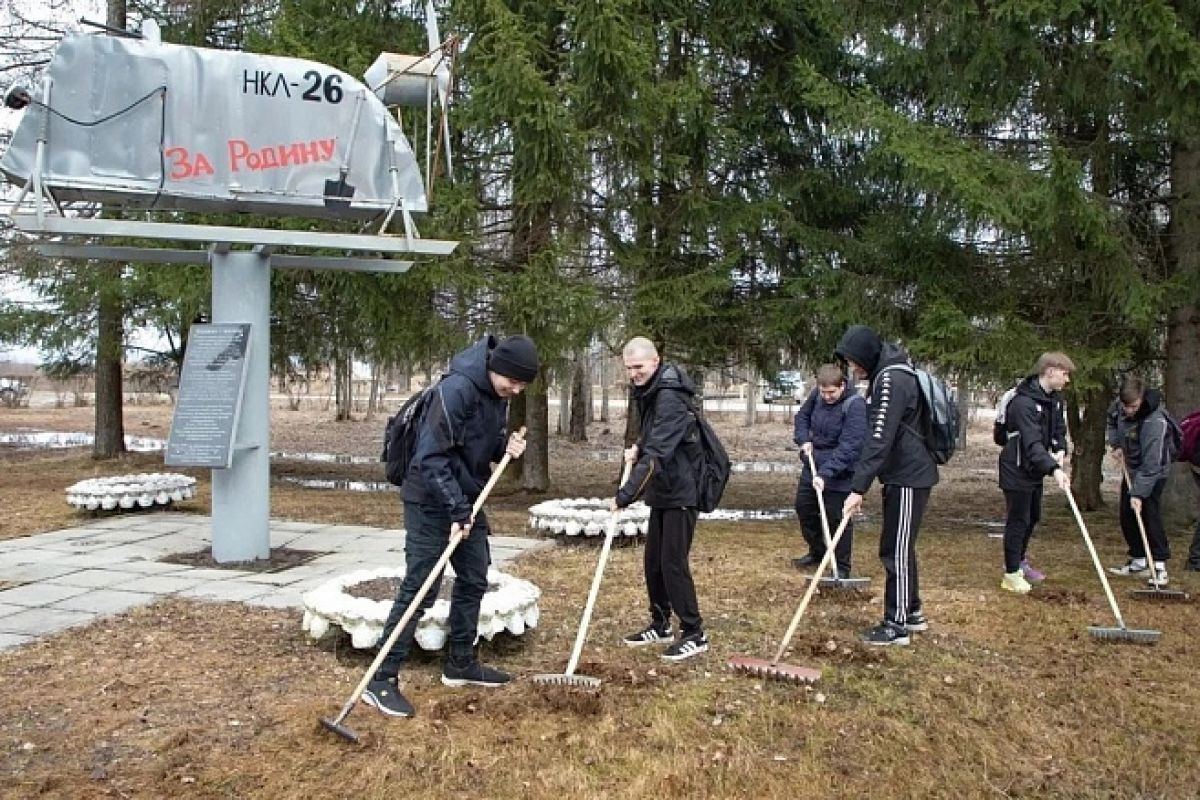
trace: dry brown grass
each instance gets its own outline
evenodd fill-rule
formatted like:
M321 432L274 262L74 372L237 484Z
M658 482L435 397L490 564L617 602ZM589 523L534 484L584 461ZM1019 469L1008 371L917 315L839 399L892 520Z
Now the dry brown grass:
M933 499L920 542L923 594L933 628L907 649L878 651L857 643L856 633L879 618L882 571L875 556L878 523L870 520L857 531L856 566L875 581L863 596L819 595L797 634L787 660L822 668L823 680L809 688L748 679L723 669L728 656L772 655L803 588L786 560L798 551L793 523L702 523L692 563L714 649L706 656L678 666L660 661L654 652L621 648L616 638L645 621L639 547L614 550L579 671L605 680L598 696L538 686L523 677L564 668L596 558L595 549L562 547L532 555L513 568L542 587L542 624L520 641L509 639L484 646L484 659L513 671L519 679L505 690L452 690L440 686L436 659L421 657L404 675L419 716L394 722L360 705L347 721L367 742L356 748L319 729L317 718L336 713L370 660L339 639L308 643L295 613L172 600L0 654L0 797L510 798L782 797L1196 797L1200 791L1200 742L1194 717L1200 698L1197 605L1155 605L1127 600L1128 581L1115 584L1130 625L1162 629L1163 641L1155 647L1099 642L1086 635L1087 624L1112 624L1095 574L1061 498L1048 492L1047 517L1032 550L1052 580L1030 598L999 593L1000 544L971 520L997 518L1002 504L987 471L995 452L978 446L957 461ZM72 524L78 517L58 509L63 485L91 470L112 474L83 455L4 456L0 503L20 511L28 530ZM396 500L386 496L310 490L275 484L273 515L397 525ZM738 475L731 505L776 507L790 503L791 479ZM566 493L599 494L612 467L576 461L561 471ZM493 517L498 533L520 533L527 496L499 497ZM1103 557L1116 562L1123 553L1110 513L1089 516ZM121 464L133 471L151 467L135 458ZM1191 574L1171 577L1195 592Z

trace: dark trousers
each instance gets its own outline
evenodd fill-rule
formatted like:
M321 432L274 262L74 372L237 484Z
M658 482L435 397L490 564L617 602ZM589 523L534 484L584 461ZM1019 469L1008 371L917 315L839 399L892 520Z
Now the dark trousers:
M652 618L655 624L661 627L669 623L673 611L679 617L682 633L686 635L700 631L702 624L693 578L690 571L689 559L698 513L695 508L651 508L644 553L644 569Z
M1200 516L1198 516L1192 541L1189 550L1188 559L1188 563L1194 566L1200 566ZM1196 484L1197 493L1200 493L1200 474L1193 469L1192 476Z
M1005 572L1010 573L1018 571L1021 563L1025 558L1029 541L1034 529L1040 520L1044 487L1039 483L1036 487L1026 490L1004 490L1007 509L1007 514L1003 540Z
M1167 561L1170 556L1169 544L1163 523L1161 509L1161 498L1166 485L1166 479L1156 482L1150 496L1142 499L1141 517L1144 525L1152 556L1154 561ZM1137 519L1130 503L1129 486L1122 481L1120 499L1120 521L1121 529L1128 546L1128 555L1132 558L1146 558Z
M801 525L802 534L808 546L810 554L819 560L825 556L826 547L816 490L811 484L801 480L798 485L795 502L795 510ZM853 522L848 522L845 530L835 550L839 578L851 576L853 530ZM827 489L822 493L831 537L835 533L842 520L842 507L849 492L840 492Z
M915 546L921 519L928 502L931 490L885 484L883 488L883 523L881 533L879 555L886 574L885 597L885 622L901 626L906 623L908 616L921 610L917 560Z
M460 660L471 657L476 637L480 606L487 589L487 572L490 561L487 520L482 511L476 518L469 536L460 541L449 561L455 572L449 615L448 657ZM390 635L448 545L451 523L449 516L442 507L404 502L406 574L385 623L381 643ZM409 653L418 624L424 613L436 600L442 578L440 574L422 601L420 608L405 627L376 674L380 677L395 677Z

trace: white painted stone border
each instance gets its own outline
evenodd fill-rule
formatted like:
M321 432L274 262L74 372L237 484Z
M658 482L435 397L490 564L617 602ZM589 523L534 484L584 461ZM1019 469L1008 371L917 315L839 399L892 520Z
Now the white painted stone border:
M76 483L65 490L68 504L74 507L91 511L140 508L148 508L155 505L167 506L172 503L192 498L196 490L196 478L176 473L141 473L129 475L88 479Z
M610 519L609 500L600 498L570 498L545 501L529 507L529 528L570 537L604 537ZM643 503L637 502L619 511L617 517L617 536L631 537L644 536L648 528L650 509Z
M350 634L353 646L364 650L378 644L393 601L355 597L345 592L348 587L378 579L404 578L404 567L381 567L356 571L335 577L303 595L304 615L301 627L314 639L320 639L335 624ZM532 583L495 569L488 569L488 590L481 602L477 636L490 640L504 629L517 636L538 625L540 614L538 603L540 589ZM437 599L425 613L418 625L415 638L421 649L435 651L444 647L449 631L448 617L450 605L447 599Z

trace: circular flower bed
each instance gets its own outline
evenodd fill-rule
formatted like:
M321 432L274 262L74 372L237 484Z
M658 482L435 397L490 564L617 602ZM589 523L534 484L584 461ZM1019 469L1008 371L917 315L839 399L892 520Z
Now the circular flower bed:
M404 567L382 567L355 571L334 578L303 595L304 613L302 628L314 639L320 639L334 624L349 633L354 647L365 649L378 644L393 601L355 596L349 592L357 585L387 578L403 579ZM491 568L488 573L488 589L481 603L477 635L490 640L503 630L517 636L538 625L540 612L537 604L541 590L532 583ZM417 644L425 650L438 650L444 646L449 632L448 619L450 600L438 598L427 611L418 624L415 636Z
M71 506L89 511L122 509L147 508L157 505L167 506L171 503L193 498L196 487L196 479L186 475L174 473L145 473L83 480L65 489L67 501Z
M545 501L529 508L529 528L572 539L587 539L602 540L610 520L609 500L598 498L575 498ZM643 503L639 502L618 511L616 536L631 541L644 536L648 527L650 508Z

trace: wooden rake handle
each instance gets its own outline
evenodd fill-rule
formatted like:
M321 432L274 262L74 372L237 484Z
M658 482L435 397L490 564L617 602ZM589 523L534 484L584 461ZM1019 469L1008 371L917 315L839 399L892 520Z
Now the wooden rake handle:
M1115 618L1122 630L1127 627L1124 621L1093 543L1072 492L1067 487L1064 491L1077 522L1105 592L1108 601Z
M511 456L506 452L473 504L470 521L465 529L460 529L450 535L448 544L387 639L380 648L375 658L335 720L333 724L340 724L356 705L362 693L398 639L401 633L411 620L435 581L440 577L457 546L470 532L472 523L495 485L511 460ZM518 433L523 437L526 429L522 427Z
M815 491L818 503L822 527L823 535L827 551L833 547L826 508L823 497L823 491ZM817 471L811 449L805 453L809 463L811 474L814 479L817 477ZM836 558L832 563L832 574L835 579L840 579L837 567Z
M605 539L589 591L589 593L566 670L565 675L573 675L582 652L586 636L606 565L616 533L616 524L619 510L611 512L606 529ZM628 481L633 465L626 460L618 489Z
M852 515L844 514L835 534L813 576L811 576L809 584L801 601L789 625L777 652L771 662L772 666L778 664L782 658L800 621L817 589L820 579L833 557L834 551L850 520Z
M1138 526L1144 550L1144 555L1151 574L1151 580L1156 590L1161 589L1159 578L1150 547L1143 517L1140 509L1133 509ZM1128 490L1132 509L1132 481L1126 465L1122 462L1122 471L1124 480Z

